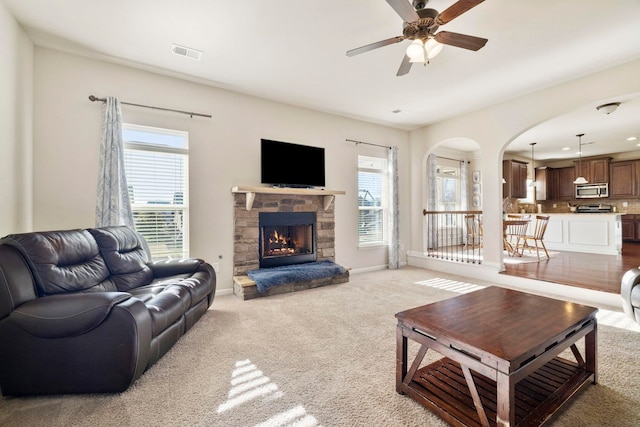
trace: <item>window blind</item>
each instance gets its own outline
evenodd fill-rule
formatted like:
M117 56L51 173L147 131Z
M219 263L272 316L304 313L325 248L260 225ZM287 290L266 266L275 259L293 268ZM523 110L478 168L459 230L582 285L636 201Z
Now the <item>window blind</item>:
M180 258L188 256L187 236L188 212L187 169L188 157L186 150L159 144L139 139L125 142L125 167L135 227L147 240L153 259ZM150 135L146 135L148 139L153 140L153 131L149 130Z

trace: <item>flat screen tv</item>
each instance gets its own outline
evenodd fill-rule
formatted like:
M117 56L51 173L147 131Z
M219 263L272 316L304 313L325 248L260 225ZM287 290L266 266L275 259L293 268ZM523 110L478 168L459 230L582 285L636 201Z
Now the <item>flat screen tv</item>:
M325 187L325 159L324 148L265 139L261 139L261 183L275 186L308 188L309 187Z

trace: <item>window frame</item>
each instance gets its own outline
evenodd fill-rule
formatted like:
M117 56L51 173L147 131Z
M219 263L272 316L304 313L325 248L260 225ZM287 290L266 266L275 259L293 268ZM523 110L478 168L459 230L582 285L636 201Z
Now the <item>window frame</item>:
M175 258L189 258L189 252L189 160L189 133L186 131L148 126L128 123L122 123L124 156L127 157L127 153L133 152L144 153L154 153L164 156L181 156L182 204L175 204L176 199L175 190L170 203L142 203L136 204L135 197L131 197L131 206L133 214L144 212L158 212L178 214L180 220L173 220L179 224L176 229L179 233L182 246L182 250L177 252L165 251L156 251L146 235L146 231L138 230L146 239L150 249L152 260L159 260ZM126 141L124 136L127 130L146 133L154 135L161 135L181 138L184 147L179 147L142 142ZM131 188L130 174L127 174L128 184ZM127 161L125 159L125 169Z
M388 246L389 234L389 169L388 158L374 155L365 155L359 154L357 158L358 160L358 177L357 181L358 189L358 248L374 248L384 246ZM361 172L377 174L381 177L380 190L380 205L361 205L360 200L361 185L360 176ZM368 241L370 240L363 240L363 234L361 230L360 216L361 212L366 210L371 211L377 211L382 213L381 223L382 233L382 240ZM361 167L361 161L366 161L368 158L375 162L382 162L382 166L378 168L372 167Z

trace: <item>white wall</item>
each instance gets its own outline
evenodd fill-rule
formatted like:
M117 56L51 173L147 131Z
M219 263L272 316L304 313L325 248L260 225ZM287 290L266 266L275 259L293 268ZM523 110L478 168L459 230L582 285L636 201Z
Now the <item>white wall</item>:
M598 105L598 101L640 92L640 59L524 96L411 132L411 224L410 263L424 253L422 234L424 222L421 212L426 203L423 174L425 157L442 142L455 137L468 138L479 143L482 160L482 202L484 222L484 254L483 267L498 270L502 268L502 227L501 223L502 209L502 159L504 150L513 139L526 130L557 116L587 105Z
M231 187L238 185L260 185L259 147L260 137L326 147L327 188L347 191L346 196L336 196L336 262L356 270L387 265L387 249L357 250L357 149L355 144L346 142L346 138L379 144L399 146L401 222L401 238L405 247L409 240L409 170L409 133L402 131L303 109L210 87L188 81L44 48L36 47L34 74L34 230L93 227L103 104L89 102L88 95L115 96L122 101L211 114L211 119L195 117L123 105L123 122L189 131L190 138L190 251L193 256L220 263L218 289L232 289L233 213Z
M0 52L4 53L0 65L0 201L0 236L15 232L28 230L31 226L31 154L32 140L31 136L32 116L32 83L33 45L1 1L0 3Z

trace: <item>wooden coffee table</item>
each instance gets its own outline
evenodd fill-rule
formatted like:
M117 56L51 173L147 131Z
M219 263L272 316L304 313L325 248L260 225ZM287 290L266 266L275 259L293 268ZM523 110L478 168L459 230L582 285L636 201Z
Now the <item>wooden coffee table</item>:
M497 287L488 287L481 290L397 313L396 392L408 395L452 425L457 426L538 426L545 422L570 398L591 381L594 385L597 380L597 331L596 308L533 295ZM411 366L407 365L408 339L421 344ZM420 366L428 349L432 349L444 357L426 366ZM567 348L571 349L574 358L568 359L557 356ZM584 338L584 358L575 343Z

